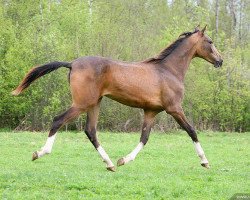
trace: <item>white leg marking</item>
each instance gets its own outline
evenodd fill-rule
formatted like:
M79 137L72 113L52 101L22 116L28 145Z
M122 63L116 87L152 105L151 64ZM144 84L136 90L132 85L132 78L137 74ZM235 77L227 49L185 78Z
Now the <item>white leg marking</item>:
M134 160L138 153L143 149L144 145L141 141L132 152L125 157L124 158L124 162L127 163Z
M56 134L55 134L52 136L47 138L47 140L45 144L41 149L41 150L36 153L38 153L38 157L42 157L43 155L51 153L53 145L55 140Z
M199 142L194 142L194 145L197 153L201 160L201 163L208 163L208 161L201 146Z
M110 159L108 155L102 147L103 146L99 146L97 149L97 150L105 163L107 164L107 167L114 167L114 165Z

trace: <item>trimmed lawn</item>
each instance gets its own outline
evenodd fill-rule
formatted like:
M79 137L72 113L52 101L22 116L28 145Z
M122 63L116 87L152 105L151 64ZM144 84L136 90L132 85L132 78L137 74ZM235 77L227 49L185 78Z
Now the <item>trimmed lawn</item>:
M212 168L208 170L200 166L198 157L195 152L192 142L185 132L179 132L175 134L166 134L152 133L148 143L133 162L118 168L115 173L107 171L97 152L87 138L84 133L68 132L62 132L58 133L52 154L31 162L32 152L41 148L46 141L47 133L20 132L0 132L0 198L5 199L176 199L228 199L236 193L250 193L250 133L226 133L200 132L198 136ZM120 158L131 152L139 142L139 134L100 132L99 138L102 145L114 163Z

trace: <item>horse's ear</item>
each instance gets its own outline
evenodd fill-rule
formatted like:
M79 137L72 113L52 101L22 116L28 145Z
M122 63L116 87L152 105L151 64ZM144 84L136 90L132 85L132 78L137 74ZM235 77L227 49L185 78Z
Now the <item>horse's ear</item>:
M198 24L195 28L195 32L198 32L200 27L200 24Z
M207 25L205 25L205 26L201 31L204 35L205 30L206 32Z

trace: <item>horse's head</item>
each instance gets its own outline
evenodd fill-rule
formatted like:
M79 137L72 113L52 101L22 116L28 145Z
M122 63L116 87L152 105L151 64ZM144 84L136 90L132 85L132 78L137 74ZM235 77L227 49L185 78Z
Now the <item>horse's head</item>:
M201 30L199 30L198 27L195 29L196 34L195 32L196 37L198 37L198 41L196 47L197 47L195 56L202 58L209 62L213 64L216 68L222 66L223 61L221 56L219 53L210 37L205 34L206 26Z

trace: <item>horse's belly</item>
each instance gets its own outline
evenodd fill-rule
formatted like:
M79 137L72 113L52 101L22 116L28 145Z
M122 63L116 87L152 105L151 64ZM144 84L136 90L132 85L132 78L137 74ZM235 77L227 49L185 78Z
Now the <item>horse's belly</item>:
M140 95L141 94L124 94L123 92L123 95L119 94L108 94L104 96L108 96L107 97L114 100L125 105L132 107L147 109L155 109L157 110L162 109L162 105L160 99L157 98L152 96L152 97Z

